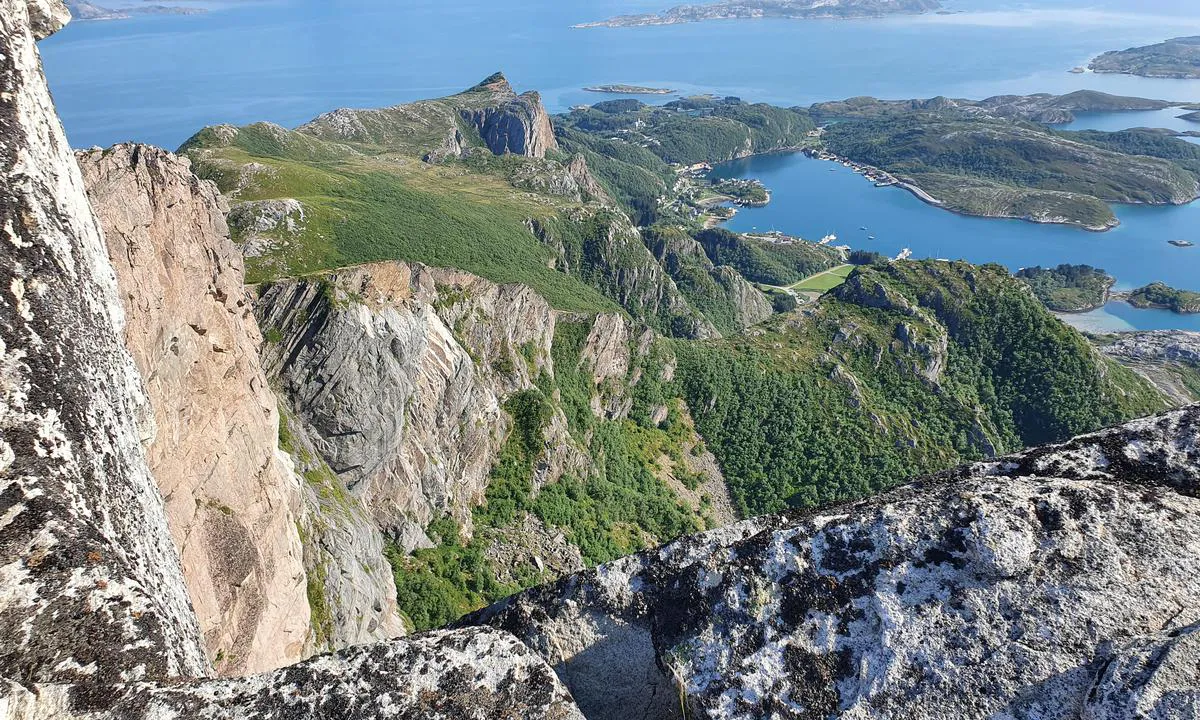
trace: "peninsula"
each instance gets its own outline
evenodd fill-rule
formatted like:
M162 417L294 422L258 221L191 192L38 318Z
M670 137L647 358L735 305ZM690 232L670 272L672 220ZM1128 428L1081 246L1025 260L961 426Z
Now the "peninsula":
M1200 36L1190 36L1171 39L1161 43L1105 53L1094 59L1088 67L1095 72L1125 74L1154 78L1183 79L1200 79Z
M918 14L939 10L943 7L938 0L724 0L720 2L704 4L680 5L658 13L623 15L601 21L576 24L575 28L655 26L725 19L756 19L761 18L816 19L880 17L889 15Z
M1068 95L1003 96L975 102L945 98L886 102L866 97L815 105L808 110L813 120L826 128L821 134L823 149L830 157L858 168L866 177L922 191L917 196L937 206L967 215L1024 219L1035 222L1073 225L1095 231L1107 230L1119 224L1110 204L1185 204L1200 195L1200 147L1154 130L1138 129L1114 132L1055 130L1045 126L1097 107L1153 107L1167 103L1088 92Z
M609 84L607 85L591 86L583 88L586 92L617 94L669 95L676 92L675 90L666 88L658 88L624 84Z

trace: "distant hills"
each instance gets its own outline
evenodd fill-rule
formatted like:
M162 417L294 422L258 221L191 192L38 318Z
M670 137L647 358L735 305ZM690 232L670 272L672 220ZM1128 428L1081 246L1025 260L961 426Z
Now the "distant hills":
M705 4L680 5L656 14L638 14L617 16L604 21L583 23L574 26L578 28L603 27L624 27L677 24L722 19L784 18L798 19L874 17L899 14L917 14L939 10L942 6L938 0L725 0L727 1Z
M169 5L149 4L116 8L105 7L81 0L67 0L66 4L74 18L78 20L116 20L127 19L136 15L194 15L206 13L206 9L200 8Z

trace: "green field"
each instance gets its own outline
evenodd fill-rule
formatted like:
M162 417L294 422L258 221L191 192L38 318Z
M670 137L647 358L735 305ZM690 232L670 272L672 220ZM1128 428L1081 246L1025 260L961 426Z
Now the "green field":
M845 264L809 277L791 286L791 289L797 292L816 292L825 293L842 284L855 268L855 265Z

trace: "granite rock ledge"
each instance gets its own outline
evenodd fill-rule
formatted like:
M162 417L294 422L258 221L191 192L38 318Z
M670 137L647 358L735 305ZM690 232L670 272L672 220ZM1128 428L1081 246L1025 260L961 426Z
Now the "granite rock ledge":
M1200 405L1055 445L929 477L867 501L759 519L684 540L528 591L464 620L511 630L553 665L590 720L625 718L1118 718L1195 718L1200 707L1200 674L1193 651L1200 612L1193 601L1200 583Z

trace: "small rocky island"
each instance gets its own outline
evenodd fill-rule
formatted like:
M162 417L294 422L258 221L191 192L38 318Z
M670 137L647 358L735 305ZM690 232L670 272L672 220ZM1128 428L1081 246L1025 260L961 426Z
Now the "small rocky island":
M677 92L673 89L648 87L624 84L610 84L606 85L591 86L583 88L586 92L616 94L668 95Z
M1171 39L1161 43L1105 53L1094 59L1088 67L1095 72L1125 74L1153 78L1184 79L1200 79L1200 36L1190 36Z
M675 6L660 13L621 15L602 21L577 24L575 28L614 27L631 27L675 24L724 19L748 19L771 18L798 19L823 19L881 17L891 15L918 14L941 10L943 5L937 0L759 0L752 2L733 0L724 0L714 3Z

